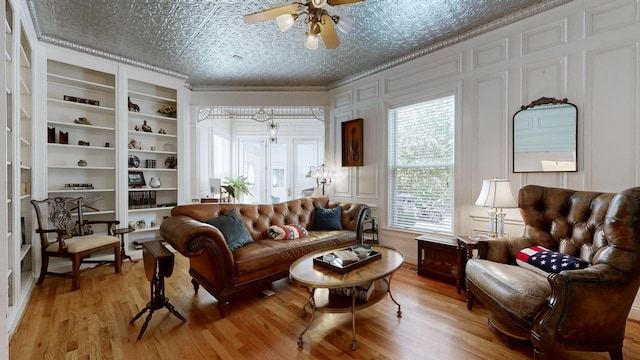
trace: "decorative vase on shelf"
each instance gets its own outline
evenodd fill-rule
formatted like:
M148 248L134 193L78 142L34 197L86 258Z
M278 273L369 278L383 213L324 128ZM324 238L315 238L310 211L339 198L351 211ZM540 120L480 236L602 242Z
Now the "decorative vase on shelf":
M149 183L150 187L155 188L157 188L161 186L161 183L158 177L155 176L150 178L150 182Z

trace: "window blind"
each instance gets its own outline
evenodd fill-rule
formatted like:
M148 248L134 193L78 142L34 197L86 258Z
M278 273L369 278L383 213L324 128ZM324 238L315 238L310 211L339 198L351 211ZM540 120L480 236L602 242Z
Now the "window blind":
M389 182L390 226L408 229L453 233L454 176L455 120L455 95L446 95L425 101L391 108L389 112Z

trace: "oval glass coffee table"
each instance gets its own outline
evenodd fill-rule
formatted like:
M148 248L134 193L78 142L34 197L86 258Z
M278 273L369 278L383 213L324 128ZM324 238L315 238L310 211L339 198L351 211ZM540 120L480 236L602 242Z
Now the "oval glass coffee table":
M392 275L402 265L404 257L402 253L394 249L381 246L374 246L372 251L379 252L381 256L361 266L343 273L314 263L314 258L318 258L341 249L324 250L308 254L300 258L291 265L289 278L296 285L307 288L309 292L309 299L302 309L302 317L307 315L306 308L308 304L312 312L308 323L300 335L298 341L298 346L303 346L303 336L311 325L316 311L337 313L342 312L352 312L352 350L357 348L356 338L355 317L356 311L373 305L389 294L391 299L398 307L397 316L402 317L401 306L393 297L390 290L390 283ZM371 283L374 287L367 301L356 298L356 287L366 286ZM351 296L337 295L328 289L351 289Z

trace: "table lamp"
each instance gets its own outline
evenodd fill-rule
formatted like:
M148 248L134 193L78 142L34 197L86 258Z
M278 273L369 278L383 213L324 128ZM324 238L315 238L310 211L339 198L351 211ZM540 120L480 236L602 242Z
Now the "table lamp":
M509 179L500 179L496 178L483 180L483 185L479 196L474 205L476 205L490 208L488 212L489 216L488 233L489 237L504 237L504 218L506 214L503 210L505 208L518 208L518 203L514 198L512 192Z

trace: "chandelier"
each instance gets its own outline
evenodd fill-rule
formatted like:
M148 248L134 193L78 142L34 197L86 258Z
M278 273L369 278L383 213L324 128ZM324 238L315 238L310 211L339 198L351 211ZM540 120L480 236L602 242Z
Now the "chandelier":
M275 122L273 115L273 109L270 115L263 109L259 109L258 112L251 117L254 120L260 122L267 122L267 127L269 134L269 141L272 143L276 143L278 142L277 138L277 134L280 124Z

